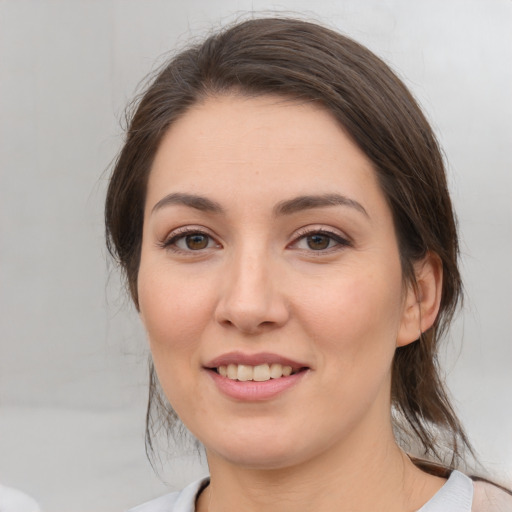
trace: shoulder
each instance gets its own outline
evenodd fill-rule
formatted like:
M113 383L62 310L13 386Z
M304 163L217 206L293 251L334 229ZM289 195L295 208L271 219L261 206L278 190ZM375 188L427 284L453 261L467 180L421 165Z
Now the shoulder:
M504 490L497 486L485 481L475 480L460 472L455 470L450 475L444 486L417 512L512 512L512 496Z
M438 492L421 508L416 512L471 512L471 506L473 495L473 482L468 476L458 471L452 471L448 479Z
M483 481L474 481L474 487L473 504L470 512L512 512L512 495L491 483Z
M5 512L40 512L40 509L35 500L18 490L6 487L0 485L0 511Z
M174 492L155 499L130 509L126 512L173 512L175 504L180 493L178 492Z
M150 501L129 510L126 512L194 512L195 508L195 503L197 495L209 484L209 478L204 478L190 484L181 491L171 493L156 499Z

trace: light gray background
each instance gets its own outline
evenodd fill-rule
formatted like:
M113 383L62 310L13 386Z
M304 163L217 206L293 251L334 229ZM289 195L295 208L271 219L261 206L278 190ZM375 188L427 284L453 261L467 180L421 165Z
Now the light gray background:
M205 31L233 19L233 13L273 9L299 12L327 22L364 43L393 65L418 97L437 131L449 162L450 182L460 221L468 302L445 351L449 381L457 408L486 466L512 486L512 277L511 146L512 124L512 2L508 0L369 0L365 1L321 0L312 1L104 0L0 0L0 349L0 483L24 489L38 499L46 512L121 510L167 491L144 458L143 433L147 352L144 337L133 310L119 290L118 276L109 269L103 241L102 209L106 180L104 172L119 146L121 130L118 122L140 79L160 61L163 53ZM182 457L169 464L165 475L173 489L204 473L197 459Z

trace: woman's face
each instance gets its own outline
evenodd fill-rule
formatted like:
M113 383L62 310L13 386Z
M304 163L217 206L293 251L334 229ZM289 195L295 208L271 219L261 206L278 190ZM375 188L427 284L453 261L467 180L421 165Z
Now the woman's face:
M390 428L390 369L396 345L401 335L405 300L400 261L391 213L379 186L372 165L325 110L312 104L300 104L275 97L246 98L234 95L209 99L193 108L170 128L157 152L148 183L138 287L141 317L147 330L155 367L165 394L184 423L205 446L209 454L245 467L276 468L300 463L367 438L375 439Z

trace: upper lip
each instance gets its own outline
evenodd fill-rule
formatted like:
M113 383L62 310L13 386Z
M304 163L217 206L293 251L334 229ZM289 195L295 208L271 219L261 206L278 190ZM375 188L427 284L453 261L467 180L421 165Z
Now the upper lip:
M269 353L264 353L248 354L240 352L232 352L223 354L207 362L204 366L206 368L217 368L221 366L226 366L230 364L256 366L264 364L271 364L276 363L285 366L291 366L293 370L297 370L308 367L308 365L277 354Z

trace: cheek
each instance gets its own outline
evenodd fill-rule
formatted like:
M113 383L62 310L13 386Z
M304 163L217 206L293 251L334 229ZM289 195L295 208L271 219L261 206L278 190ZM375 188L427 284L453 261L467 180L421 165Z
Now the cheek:
M139 300L141 317L147 331L151 348L154 358L164 354L169 351L177 358L181 352L190 352L199 338L199 334L210 317L209 308L209 292L207 286L192 286L190 280L176 273L141 264L138 282Z
M197 384L194 377L199 366L198 349L205 324L209 318L206 312L207 304L204 287L195 287L190 285L190 280L157 266L145 265L142 261L139 273L138 287L141 318L146 330L153 361L161 386L167 398L180 417L188 410L188 393L195 393Z
M387 272L356 271L344 273L344 278L332 279L329 286L321 290L312 291L309 287L309 293L304 295L302 306L303 316L307 316L308 321L303 324L310 330L309 335L328 349L327 353L342 359L347 364L355 363L363 356L372 359L377 359L385 353L393 352L396 344L396 339L401 319L401 271L387 268Z

